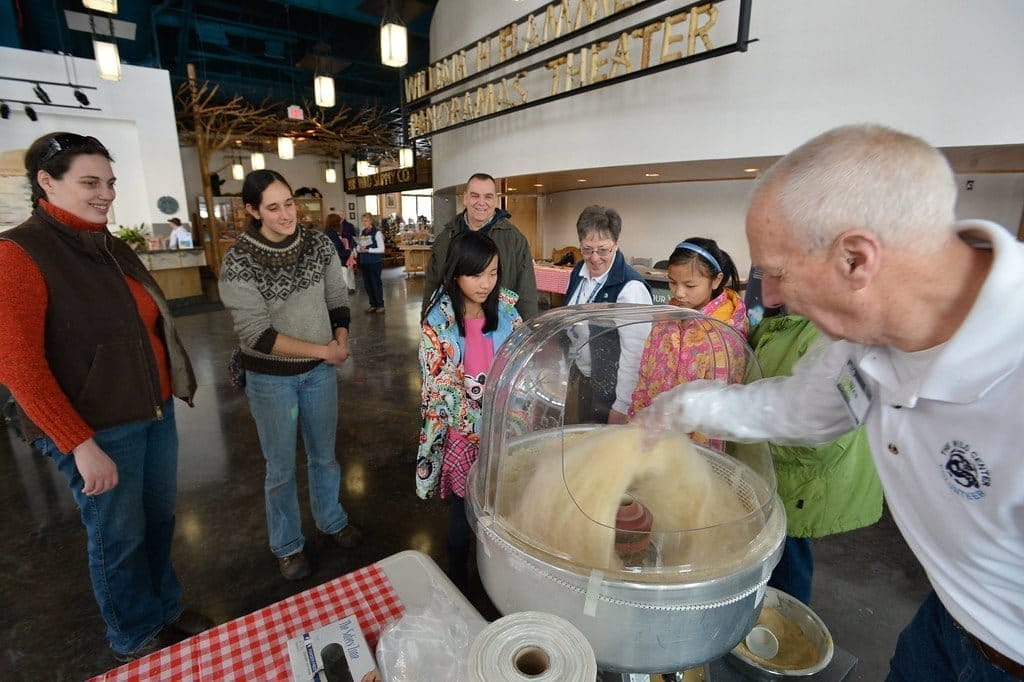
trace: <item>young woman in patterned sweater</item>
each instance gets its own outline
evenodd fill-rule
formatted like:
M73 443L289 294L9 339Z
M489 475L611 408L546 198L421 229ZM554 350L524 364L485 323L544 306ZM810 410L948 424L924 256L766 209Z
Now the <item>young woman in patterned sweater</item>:
M325 234L298 225L292 190L283 176L269 169L251 172L243 183L242 198L252 224L227 253L221 267L219 290L224 304L231 312L240 342L242 365L246 372L245 392L257 427L266 464L265 501L271 552L277 557L282 575L290 581L307 577L311 570L305 554L295 474L297 429L301 425L306 452L312 514L318 529L345 549L357 546L362 533L352 524L339 501L341 470L335 454L338 407L336 367L348 359L349 300L337 251Z

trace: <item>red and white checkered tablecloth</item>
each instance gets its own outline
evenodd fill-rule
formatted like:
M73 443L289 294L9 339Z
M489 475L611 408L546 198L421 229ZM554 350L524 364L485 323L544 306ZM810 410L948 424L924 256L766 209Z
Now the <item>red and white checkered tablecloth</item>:
M287 646L288 640L300 634L339 620L350 614L356 615L372 651L385 624L401 616L404 609L390 581L376 564L371 565L224 624L177 644L93 678L102 681L136 682L160 680L216 681L239 680L291 680L291 667Z
M570 279L572 268L535 265L534 266L536 282L538 291L542 291L563 294L567 291Z

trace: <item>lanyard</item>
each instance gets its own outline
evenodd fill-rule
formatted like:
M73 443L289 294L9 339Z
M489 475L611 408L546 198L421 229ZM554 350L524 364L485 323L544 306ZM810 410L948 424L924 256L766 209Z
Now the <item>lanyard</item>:
M576 304L589 304L593 302L596 296L602 287L602 283L593 279L594 283L592 288L585 299L581 301L583 289L583 284L582 282L576 294Z

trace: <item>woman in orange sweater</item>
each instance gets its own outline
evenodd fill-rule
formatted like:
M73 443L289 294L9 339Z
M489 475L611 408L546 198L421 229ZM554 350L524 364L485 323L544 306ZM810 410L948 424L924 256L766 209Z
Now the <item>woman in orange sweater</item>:
M107 626L106 637L118 660L134 659L210 626L206 619L181 607L182 588L171 563L178 448L172 393L190 403L197 383L162 293L132 249L107 231L107 215L115 195L110 153L97 139L70 133L51 133L36 140L25 153L25 165L32 190L33 214L26 222L0 235L0 382L8 387L18 403L26 436L36 449L51 459L68 482L88 535L88 562L94 593Z

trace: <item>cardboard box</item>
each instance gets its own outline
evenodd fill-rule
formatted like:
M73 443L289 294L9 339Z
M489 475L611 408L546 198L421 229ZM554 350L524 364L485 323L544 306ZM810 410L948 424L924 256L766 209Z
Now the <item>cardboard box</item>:
M375 662L355 616L348 616L337 622L311 631L289 640L288 647L292 668L293 679L300 682L379 682L380 678Z

